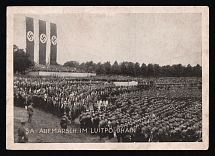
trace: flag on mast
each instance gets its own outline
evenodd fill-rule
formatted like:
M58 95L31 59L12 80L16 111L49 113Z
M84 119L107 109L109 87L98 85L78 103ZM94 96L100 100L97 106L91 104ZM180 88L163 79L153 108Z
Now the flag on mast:
M29 56L29 58L33 63L34 61L34 19L29 17L26 17L26 52Z
M46 22L41 20L39 20L39 64L46 65L46 46L47 42L46 29Z
M50 23L50 42L51 40L50 45L50 65L56 65L57 61L56 63L57 57L57 28L55 23Z

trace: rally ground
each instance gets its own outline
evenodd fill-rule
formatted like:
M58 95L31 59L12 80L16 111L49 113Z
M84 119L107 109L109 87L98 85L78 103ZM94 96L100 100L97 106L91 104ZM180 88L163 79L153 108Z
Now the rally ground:
M113 142L117 142L116 138L113 138L109 140L108 137L107 137L100 139L99 135L98 134L82 133L79 132L80 128L78 124L70 124L67 129L77 129L76 133L68 133L64 135L65 134L59 133L42 133L41 128L42 130L47 129L61 129L60 124L59 126L60 121L61 120L57 117L49 113L44 112L37 109L34 109L33 121L30 125L30 123L26 123L26 127L29 131L32 130L28 135L29 139L29 143L34 143L38 142L49 143L98 143ZM25 118L27 121L27 113L25 109L23 108L18 107L14 107L14 142L17 142L17 129L20 125L20 119Z

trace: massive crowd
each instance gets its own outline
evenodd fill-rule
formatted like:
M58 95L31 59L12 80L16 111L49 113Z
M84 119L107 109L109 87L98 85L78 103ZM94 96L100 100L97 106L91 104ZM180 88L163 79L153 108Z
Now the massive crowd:
M36 65L30 68L29 67L29 71L41 71L56 72L83 72L80 70L78 70L74 67L67 67L56 65L48 65L34 64Z
M81 128L95 129L107 129L106 133L99 133L101 137L117 137L118 141L129 142L140 142L185 141L201 141L202 123L202 100L201 89L193 85L202 81L196 78L156 78L149 80L148 78L142 81L153 81L154 85L161 83L159 82L170 84L168 89L157 90L156 87L149 90L142 90L137 86L116 86L112 83L104 80L89 79L84 81L82 80L59 78L19 77L14 77L14 105L17 106L23 107L33 101L34 106L42 110L56 115L60 117L66 112L68 118L72 121L78 118L79 119ZM179 84L184 87L174 87L174 83ZM109 130L113 128L113 132Z

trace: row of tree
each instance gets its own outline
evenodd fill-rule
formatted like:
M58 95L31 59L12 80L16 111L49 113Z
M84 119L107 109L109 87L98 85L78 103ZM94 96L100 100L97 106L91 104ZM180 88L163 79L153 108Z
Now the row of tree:
M27 69L33 66L35 64L29 60L29 55L27 55L25 51L23 50L25 49L19 49L18 46L14 45L13 46L13 59L14 73L16 73L16 72L24 74L26 69Z
M180 64L173 65L159 66L159 64L151 64L151 63L147 65L143 63L140 65L137 61L136 63L130 62L124 62L118 63L116 60L111 66L110 62L100 63L102 62L96 63L92 61L79 64L77 61L69 61L63 64L64 67L72 67L77 69L77 71L88 72L96 72L96 74L100 75L104 74L105 75L117 75L132 76L139 77L137 76L150 77L201 77L202 75L202 67L198 64L195 66L191 66L189 63L187 66L183 66ZM23 73L29 68L34 66L34 62L29 61L29 57L23 49L19 49L15 44L13 47L13 53L14 72Z
M151 63L147 65L143 63L140 65L137 61L136 63L130 62L124 62L118 63L116 60L111 66L110 62L100 63L95 63L92 61L79 64L78 62L74 61L69 61L64 64L65 67L72 67L85 72L95 72L99 75L103 74L108 75L124 75L131 76L158 77L201 77L202 75L202 67L198 64L195 66L191 66L189 63L187 66L183 66L180 64L173 65L159 66L159 64L151 64Z

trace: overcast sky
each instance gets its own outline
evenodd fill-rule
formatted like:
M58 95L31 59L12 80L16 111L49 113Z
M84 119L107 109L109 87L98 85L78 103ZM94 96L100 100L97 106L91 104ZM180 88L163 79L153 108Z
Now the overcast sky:
M192 65L201 64L202 42L202 27L201 14L187 13L176 14L170 13L155 14L147 13L115 14L111 15L103 14L74 14L50 14L44 15L22 14L17 14L14 18L14 44L24 49L26 48L25 31L25 18L26 16L34 18L35 26L35 57L38 57L38 19L47 21L47 34L49 37L49 23L52 22L57 24L57 35L58 39L57 52L57 61L60 65L71 60L81 63L87 61L102 62L110 61L112 65L115 60L119 62L126 61L145 63L156 63L162 65L182 64L183 65L191 64ZM51 48L47 45L47 59ZM49 40L47 44L49 46Z

